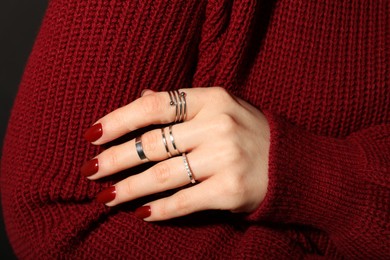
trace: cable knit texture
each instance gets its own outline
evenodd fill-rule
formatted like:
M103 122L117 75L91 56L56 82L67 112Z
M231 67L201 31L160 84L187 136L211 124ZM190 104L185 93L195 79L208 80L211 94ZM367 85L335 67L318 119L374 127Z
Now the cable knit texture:
M390 28L390 0L329 0L317 1L301 0L261 1L247 0L147 1L125 0L51 0L25 71L9 124L1 165L1 194L7 231L16 254L22 259L140 259L144 258L197 259L235 259L248 258L285 259L324 256L328 258L375 259L390 258L390 96L389 92ZM142 170L138 167L99 181L90 181L80 175L80 168L84 161L96 155L101 150L83 140L83 133L95 120L138 97L144 88L161 91L183 87L207 87L216 85L222 86L265 112L271 126L271 142L269 168L270 184L265 200L255 212L245 216L223 212L208 211L160 223L147 223L134 217L134 209L152 198L144 198L112 209L93 201L96 194L119 179Z

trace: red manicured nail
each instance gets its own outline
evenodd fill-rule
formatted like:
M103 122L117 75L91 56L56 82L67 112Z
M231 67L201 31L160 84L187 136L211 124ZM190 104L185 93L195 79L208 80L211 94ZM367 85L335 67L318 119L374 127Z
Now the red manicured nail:
M98 163L98 159L96 158L86 162L81 168L81 175L85 176L86 177L90 176L94 174L98 171L99 167Z
M99 123L94 125L85 131L84 137L87 141L92 142L96 141L97 140L102 136L103 132L102 126L101 123Z
M141 219L144 219L150 216L151 214L151 210L150 206L143 206L135 210L135 216Z
M96 201L100 203L107 203L115 199L116 193L115 185L110 187L100 192L96 197Z

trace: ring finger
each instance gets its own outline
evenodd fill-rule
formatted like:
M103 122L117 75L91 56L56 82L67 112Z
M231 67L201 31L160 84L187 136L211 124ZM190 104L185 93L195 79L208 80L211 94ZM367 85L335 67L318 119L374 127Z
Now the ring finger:
M97 195L97 199L99 202L106 203L107 206L114 206L121 203L149 195L164 191L181 187L190 183L190 179L181 155L159 163L150 168L142 173L129 177L117 183L113 186L103 191ZM208 178L212 173L216 171L214 164L209 163L210 158L205 160L204 151L200 149L187 154L187 161L194 179L201 181Z

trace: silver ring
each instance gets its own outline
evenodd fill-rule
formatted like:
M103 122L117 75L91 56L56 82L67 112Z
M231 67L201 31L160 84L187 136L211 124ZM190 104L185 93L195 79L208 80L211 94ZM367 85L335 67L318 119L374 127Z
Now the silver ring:
M146 156L143 150L142 142L141 140L141 136L137 136L135 139L135 143L136 149L138 155L141 160L146 160L150 161L149 160Z
M170 99L170 106L174 106L175 104L174 99L173 101L172 91L168 91L168 92Z
M172 146L173 147L175 152L178 154L182 153L178 150L176 145L175 142L172 131L172 126L174 125L170 125L169 128L170 142L171 140Z
M161 128L162 140L165 147L165 149L169 157L172 157L172 155L169 150L169 149L165 135L164 130L164 128Z
M170 100L170 106L174 106L175 104L175 116L174 123L176 123L181 122L185 120L187 116L187 111L186 98L186 93L184 92L179 92L179 90L174 90L172 91L168 91L169 96Z
M182 122L183 108L183 102L180 94L178 90L176 90L174 91L176 98L177 96L177 99L179 103L178 106L179 104L179 116L177 122Z
M177 120L178 114L178 108L176 96L173 91L168 91L168 92L170 99L170 106L174 106L175 104L175 118L174 122L178 121Z
M178 122L179 113L178 100L174 91L168 91L168 92L170 99L170 104L171 106L175 105L175 116L174 123Z
M180 99L182 99L182 101L184 108L183 106L182 121L184 121L186 119L187 115L186 97L186 93L184 92L180 92L179 95L180 95Z
M186 153L182 153L182 156L184 164L186 171L191 183L193 184L197 182L196 181L191 170L189 165L188 162L187 158Z

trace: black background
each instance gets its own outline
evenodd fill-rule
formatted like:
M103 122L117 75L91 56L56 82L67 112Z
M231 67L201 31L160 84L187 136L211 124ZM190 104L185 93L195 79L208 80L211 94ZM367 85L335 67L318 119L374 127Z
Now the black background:
M12 106L18 87L27 59L30 53L47 5L47 0L1 0L0 3L0 118L1 125L0 130L0 147L2 147L7 124ZM16 259L9 244L6 234L4 226L3 218L1 213L0 218L0 259Z

